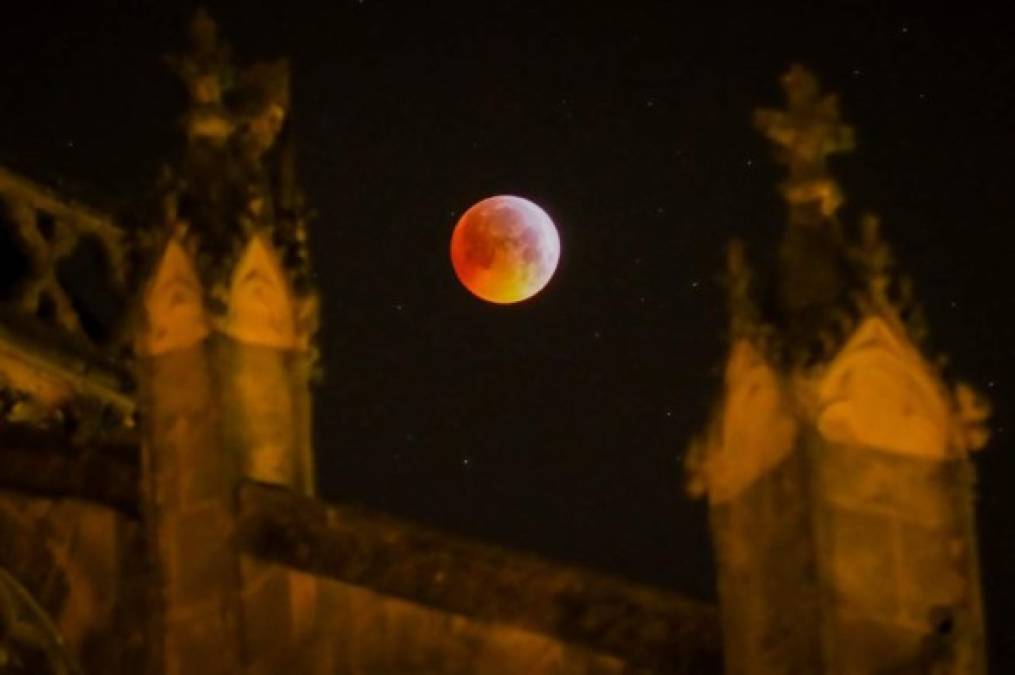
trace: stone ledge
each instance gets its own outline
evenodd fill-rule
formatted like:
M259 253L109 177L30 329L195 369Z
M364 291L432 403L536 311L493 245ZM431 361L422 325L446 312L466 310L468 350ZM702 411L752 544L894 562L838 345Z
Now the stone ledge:
M660 673L720 673L721 640L716 609L681 597L521 554L466 540L353 507L331 505L281 489L248 482L239 491L241 545L259 558L486 622L519 627L618 657L632 666Z
M0 430L0 489L6 489L53 498L74 498L107 506L135 519L139 514L139 478L136 466L112 458L129 452L130 448L97 448L84 452L75 448L61 434L5 424Z

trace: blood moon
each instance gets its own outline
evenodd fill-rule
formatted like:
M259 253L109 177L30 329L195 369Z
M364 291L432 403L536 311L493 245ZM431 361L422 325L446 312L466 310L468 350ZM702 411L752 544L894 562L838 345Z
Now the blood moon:
M533 202L518 196L502 195L488 198L476 203L463 214L455 227L451 241L451 261L457 277L468 290L478 297L491 303L510 304L530 298L545 287L555 271L560 255L560 241L556 228L547 213Z

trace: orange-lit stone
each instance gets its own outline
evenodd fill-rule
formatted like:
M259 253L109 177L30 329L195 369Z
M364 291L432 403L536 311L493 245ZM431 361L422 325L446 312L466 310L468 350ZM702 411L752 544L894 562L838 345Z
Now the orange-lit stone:
M866 319L829 367L819 384L820 411L817 418L817 427L824 437L833 442L877 448L881 450L934 459L943 459L948 454L952 417L946 391L908 339L880 316Z
M173 240L167 245L152 281L144 297L144 305L147 312L148 329L140 337L137 346L142 353L158 355L189 347L201 341L208 335L210 328L204 312L202 289L189 255L177 241Z
M229 305L230 309L223 328L228 335L242 342L282 349L294 349L298 344L293 300L290 289L281 265L273 248L262 236L254 236L250 241L233 274Z
M733 499L785 459L792 450L798 431L798 425L784 396L777 373L748 340L740 340L733 347L726 367L724 404L722 414L708 438L703 440L704 446L699 449L698 466L694 468L692 493L706 493L713 504Z
M555 271L560 256L560 240L554 224L545 211L531 201L515 196L496 196L478 202L463 215L456 226L451 240L451 259L456 274L465 287L478 297L491 303L508 304L528 299L544 288Z

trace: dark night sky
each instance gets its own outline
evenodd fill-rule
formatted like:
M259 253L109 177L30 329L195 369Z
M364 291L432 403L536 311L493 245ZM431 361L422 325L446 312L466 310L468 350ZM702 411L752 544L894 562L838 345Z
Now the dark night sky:
M994 663L1015 662L1015 591L1014 452L1015 350L1011 275L1015 202L1010 196L1015 137L1015 62L1009 27L988 13L932 16L855 3L785 11L763 2L746 9L659 2L594 3L343 0L325 3L208 3L241 58L292 57L301 171L320 216L311 233L325 310L321 343L327 375L317 394L316 439L320 493L711 600L714 583L703 505L683 497L681 456L717 393L724 313L716 277L728 237L745 236L755 260L771 255L784 220L769 149L749 125L753 106L782 104L776 79L793 60L815 68L827 88L841 92L845 117L858 128L858 151L835 164L849 199L848 219L865 209L880 212L904 270L912 274L929 313L933 350L951 355L954 372L988 393L995 403L994 441L979 457L981 544ZM114 202L138 197L174 147L183 94L159 56L180 46L192 4L107 2L32 5L27 16L0 25L0 158L95 188ZM474 201L499 192L529 196L551 213L563 239L562 261L552 284L533 300L510 308L487 305L468 295L453 276L446 249L455 219Z

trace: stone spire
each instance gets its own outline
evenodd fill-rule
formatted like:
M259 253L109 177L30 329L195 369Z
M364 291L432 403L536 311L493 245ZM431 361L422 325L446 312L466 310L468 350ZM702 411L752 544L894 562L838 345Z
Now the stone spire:
M255 232L264 235L276 249L295 290L301 293L309 292L309 269L306 242L306 230L309 213L295 180L290 125L290 79L288 62L282 59L240 69L232 65L229 46L219 40L215 22L201 9L190 24L190 50L168 59L189 93L190 106L182 121L187 142L183 157L164 185L164 217L171 231L193 241L198 252L197 271L214 296L222 295L220 285L229 283L225 273L238 261L241 249Z
M816 76L797 64L781 78L786 98L786 110L759 109L755 112L754 125L774 143L776 159L787 167L789 175L779 187L789 209L787 228L780 246L776 309L787 358L800 362L827 356L838 346L847 327L843 311L849 302L850 271L837 212L844 201L842 190L827 169L830 155L851 151L854 145L853 130L841 121L836 95L821 93Z
M820 94L814 76L797 65L783 79L788 109L756 112L755 125L776 144L776 158L789 169L781 190L789 208L788 224L779 252L776 302L754 303L753 275L739 242L730 246L727 277L731 341L722 394L708 425L686 454L689 493L708 497L724 631L726 673L733 675L932 672L983 675L983 634L973 514L973 468L967 455L985 444L987 407L966 385L950 388L914 340L916 322L908 286L894 279L892 251L881 238L879 219L866 215L852 234L841 226L838 215L843 193L828 172L828 156L853 148L853 131L840 121L836 97Z
M765 321L754 295L756 293L755 280L756 273L748 261L744 242L739 239L734 239L728 244L726 260L726 270L722 280L726 290L729 319L728 330L731 342L743 339L750 341L766 352L772 351L775 347L772 343L773 336L772 325Z
M163 208L154 239L155 257L141 301L144 320L136 338L142 407L142 491L146 526L157 573L157 606L152 625L156 672L172 675L191 673L279 672L279 640L255 639L247 633L263 616L283 614L290 600L286 574L245 564L235 543L237 520L236 490L252 480L303 494L313 494L315 485L310 417L312 405L309 382L314 360L312 339L316 324L316 296L308 281L305 202L297 185L289 128L289 73L285 60L235 69L210 17L200 11L192 22L190 51L170 60L190 93L190 106L183 120L186 142L182 157L162 186ZM243 669L253 661L272 663L260 672Z

